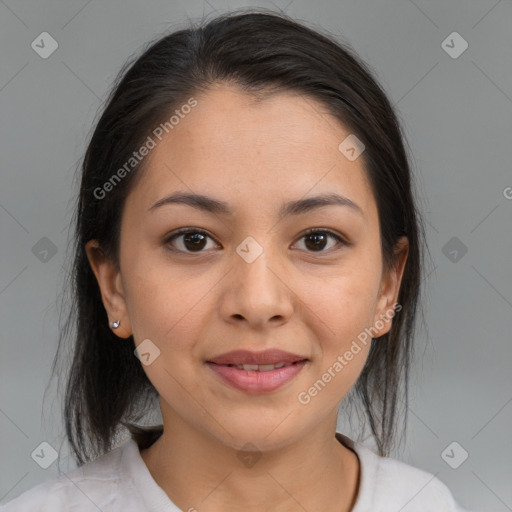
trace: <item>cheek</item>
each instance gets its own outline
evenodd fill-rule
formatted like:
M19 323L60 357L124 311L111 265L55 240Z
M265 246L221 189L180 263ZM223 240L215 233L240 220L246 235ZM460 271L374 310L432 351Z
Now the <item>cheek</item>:
M162 256L156 257L148 252L148 255L132 253L131 261L127 261L126 269L127 281L125 288L125 297L133 333L136 344L147 338L151 339L162 351L166 351L166 358L176 356L185 349L189 349L190 340L197 338L195 334L205 320L204 311L209 300L208 293L215 285L219 278L208 274L188 278L175 266L168 264ZM167 350L172 344L172 351Z
M197 383L188 377L194 375L195 370L191 356L194 351L194 340L199 339L197 332L200 327L201 320L205 315L201 313L205 303L201 299L208 290L201 287L199 282L195 283L182 278L175 270L171 275L170 268L155 260L145 266L135 265L127 269L129 283L125 288L126 303L136 347L148 338L161 351L151 364L142 366L144 371L161 396L168 402L185 409L190 406L189 393L196 394ZM151 261L139 257L136 261ZM182 391L185 384L186 392Z
M324 340L323 351L331 351L335 349L341 349L366 328L370 326L374 316L379 288L379 276L372 264L359 260L356 264L341 271L341 275L331 277L323 280L315 286L311 286L311 283L305 282L301 295L312 318L316 318L315 323L318 327L319 339ZM324 334L320 337L320 332Z
M344 398L357 380L366 362L371 346L371 335L364 331L372 324L379 284L378 262L365 260L363 256L358 255L349 261L339 276L326 279L323 287L315 287L315 291L307 296L309 309L314 313L309 315L316 326L316 356L318 364L314 370L315 376L309 384L315 386L314 382L319 382L322 398L316 401L314 407L327 410ZM310 390L313 394L317 392L315 387Z
M306 386L301 390L303 394L299 396L299 400L309 397L312 406L318 414L326 413L336 406L346 396L357 380L366 362L371 346L371 337L365 330L371 323L376 302L375 298L377 290L374 279L363 279L359 273L354 272L337 279L330 279L330 285L308 296L309 319L313 325L317 342L314 346L317 364L312 368L313 374Z

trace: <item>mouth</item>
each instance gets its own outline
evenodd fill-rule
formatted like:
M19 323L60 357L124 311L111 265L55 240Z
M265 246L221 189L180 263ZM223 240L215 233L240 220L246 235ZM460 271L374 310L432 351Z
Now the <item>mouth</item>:
M263 351L237 350L222 354L207 360L208 362L220 365L241 366L263 366L272 365L276 366L282 364L286 365L295 363L300 361L307 360L307 357L277 349L268 349ZM255 370L253 367L251 370Z
M305 363L306 359L288 363L282 362L275 364L264 364L260 365L256 364L238 364L240 365L228 364L222 366L232 367L240 370L251 371L266 372L297 364L304 361Z
M220 377L223 383L250 394L259 394L273 391L283 386L297 376L302 369L309 361L307 357L274 349L262 352L244 351L234 351L213 358L206 361L207 366L211 368L216 376Z

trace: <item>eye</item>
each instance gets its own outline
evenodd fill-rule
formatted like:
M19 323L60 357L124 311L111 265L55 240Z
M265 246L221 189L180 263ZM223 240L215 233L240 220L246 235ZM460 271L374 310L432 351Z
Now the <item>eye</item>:
M206 241L209 238L213 240L205 231L197 228L184 228L174 233L165 240L165 244L170 244L177 239L182 238L180 246L176 249L170 249L176 252L204 252L203 250L207 244Z
M336 240L339 244L343 245L347 245L343 237L336 233L332 231L326 229L320 228L314 228L307 231L301 238L306 240L305 247L311 252L328 252L325 250L326 243L329 238Z
M172 245L175 252L196 253L204 252L203 249L207 248L207 239L213 240L211 236L204 230L197 228L182 228L165 239L164 243ZM329 238L333 239L341 245L347 245L347 242L338 234L327 229L319 228L312 228L305 233L301 238L306 240L305 247L310 252L327 252L325 249ZM180 240L180 244L172 244L176 240Z

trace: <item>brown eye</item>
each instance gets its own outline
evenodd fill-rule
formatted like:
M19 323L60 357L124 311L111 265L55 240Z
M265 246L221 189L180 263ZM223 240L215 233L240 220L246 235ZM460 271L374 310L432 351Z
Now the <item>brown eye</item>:
M165 240L165 244L173 246L171 251L187 253L199 253L204 252L208 244L208 239L213 240L208 233L200 229L194 228L185 228L172 234ZM338 234L329 230L319 228L310 230L300 238L305 240L305 247L308 252L315 252L319 253L328 252L329 248L329 239L334 240L340 245L346 245L345 240Z
M203 250L207 245L207 240L212 238L204 231L199 229L187 228L173 234L165 240L165 244L170 244L175 248L173 250L180 252L204 252ZM180 242L177 244L172 244L176 240Z
M339 235L329 230L321 229L314 229L309 231L300 238L305 239L305 243L306 249L310 252L327 252L327 250L324 250L328 243L329 238L336 240L337 244L345 245L344 239Z

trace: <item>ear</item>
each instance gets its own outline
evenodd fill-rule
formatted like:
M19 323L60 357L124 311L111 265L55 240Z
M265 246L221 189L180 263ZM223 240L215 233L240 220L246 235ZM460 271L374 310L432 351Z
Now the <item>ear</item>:
M406 236L402 236L398 241L395 246L394 252L395 258L391 268L383 273L372 331L377 333L372 337L377 338L387 333L391 328L395 309L399 311L401 309L401 305L394 306L397 302L401 283L409 251L409 242Z
M113 332L121 338L127 338L131 336L132 332L125 300L120 271L108 257L104 253L96 240L91 240L86 244L85 248L89 262L97 280L101 293L103 304L105 308L110 322L115 321L120 321L119 327Z

